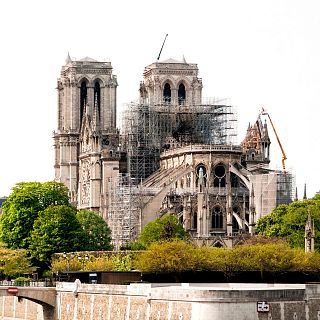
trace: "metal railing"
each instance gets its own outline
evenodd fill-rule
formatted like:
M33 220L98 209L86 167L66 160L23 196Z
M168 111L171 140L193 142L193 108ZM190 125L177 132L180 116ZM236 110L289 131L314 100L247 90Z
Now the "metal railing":
M22 281L8 280L4 280L0 281L0 286L9 286L28 287L55 287L55 281L51 281L50 279L47 279L43 281Z

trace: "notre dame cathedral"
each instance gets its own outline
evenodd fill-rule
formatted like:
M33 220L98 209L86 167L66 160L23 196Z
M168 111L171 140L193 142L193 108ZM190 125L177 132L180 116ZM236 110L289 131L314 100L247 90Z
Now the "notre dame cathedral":
M268 213L279 204L292 202L293 176L289 173L270 169L270 141L267 125L259 115L253 124L249 124L247 133L241 144L237 144L236 115L234 109L227 101L202 97L202 80L198 76L198 68L196 64L171 59L155 62L145 67L141 84L131 84L139 89L139 96L135 102L128 103L122 114L122 128L117 128L117 91L118 81L109 62L100 62L88 57L80 60L71 59L69 54L58 78L58 125L54 135L55 163L55 180L65 183L69 189L71 201L79 208L98 211L109 224L116 248L135 239L145 224L166 214L175 214L195 241L215 246L232 246L248 234L253 234L257 219Z

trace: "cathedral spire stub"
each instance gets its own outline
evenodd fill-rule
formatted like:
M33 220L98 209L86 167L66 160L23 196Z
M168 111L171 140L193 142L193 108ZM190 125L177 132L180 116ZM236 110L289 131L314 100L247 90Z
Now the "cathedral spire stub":
M304 200L307 199L306 185L306 182L304 185L304 194L303 198Z
M270 142L270 138L269 137L267 123L265 118L265 121L263 127L263 134L264 140Z
M65 63L66 65L72 62L72 60L68 51L67 57L65 61Z
M314 239L315 235L314 222L314 218L313 220L309 208L308 213L308 215L305 227L305 252L314 252Z

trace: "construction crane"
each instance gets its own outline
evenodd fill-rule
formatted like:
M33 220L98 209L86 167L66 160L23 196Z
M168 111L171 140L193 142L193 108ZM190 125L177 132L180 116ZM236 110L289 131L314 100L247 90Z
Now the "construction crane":
M158 56L157 61L159 61L161 54L163 48L167 37L168 35L167 33L166 35L161 48Z
M272 127L278 143L282 153L282 166L284 171L284 175L286 175L285 162L286 159L287 161L287 158L281 143L276 130L269 114L263 107L259 115L264 115L268 116L270 122Z

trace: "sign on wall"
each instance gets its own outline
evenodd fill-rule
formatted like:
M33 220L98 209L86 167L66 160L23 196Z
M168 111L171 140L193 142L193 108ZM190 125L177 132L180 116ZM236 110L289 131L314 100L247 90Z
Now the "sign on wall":
M257 304L257 312L269 312L270 308L269 303L265 301L258 301Z

